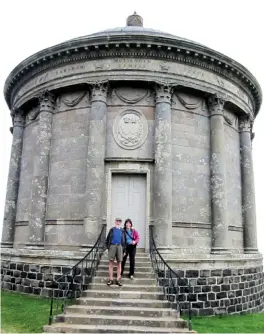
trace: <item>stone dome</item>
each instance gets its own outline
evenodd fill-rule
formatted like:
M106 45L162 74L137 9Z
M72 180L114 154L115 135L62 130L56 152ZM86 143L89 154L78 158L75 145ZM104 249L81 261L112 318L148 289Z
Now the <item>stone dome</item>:
M123 47L130 48L145 46L152 57L158 57L163 52L169 53L168 58L190 63L198 64L202 67L214 70L236 81L241 81L241 85L246 85L250 91L254 100L255 107L254 108L255 114L259 111L262 100L262 92L259 84L253 75L242 65L230 58L216 51L196 42L154 29L143 27L143 19L135 13L129 17L138 19L130 25L128 21L126 26L108 29L88 35L75 38L43 50L29 57L22 62L11 72L6 81L4 89L5 97L7 102L10 107L12 106L12 87L17 86L18 82L23 81L28 74L38 72L42 66L49 67L52 62L62 62L65 55L77 56L81 53L86 53L81 58L86 59L89 53L95 50L110 50Z

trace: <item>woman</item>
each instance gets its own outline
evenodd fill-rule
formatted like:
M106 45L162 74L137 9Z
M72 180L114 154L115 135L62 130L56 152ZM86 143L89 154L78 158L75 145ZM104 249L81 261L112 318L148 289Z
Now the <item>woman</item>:
M131 219L126 219L124 226L125 233L126 237L126 252L123 258L121 275L123 275L125 265L128 254L129 256L130 264L129 277L130 279L134 279L135 258L136 252L136 247L139 241L139 235L137 231L132 227L133 225Z

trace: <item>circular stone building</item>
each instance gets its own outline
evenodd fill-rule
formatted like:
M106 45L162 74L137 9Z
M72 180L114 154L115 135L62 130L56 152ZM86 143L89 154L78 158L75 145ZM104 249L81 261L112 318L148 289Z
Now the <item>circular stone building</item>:
M252 126L261 104L261 90L254 76L244 67L228 57L200 44L156 30L144 28L142 18L135 13L128 18L126 27L111 29L71 40L36 53L19 64L8 77L4 91L13 122L11 130L13 137L2 237L2 270L4 288L45 295L50 293L43 283L43 275L48 272L52 275L62 271L61 267L73 265L96 240L103 223L109 229L115 217L131 218L141 237L139 248L149 249L149 226L154 225L156 242L160 250L182 277L183 292L188 279L193 287L193 309L199 310L199 314L226 312L256 311L262 309L264 292L262 258L257 247L257 239L252 156Z

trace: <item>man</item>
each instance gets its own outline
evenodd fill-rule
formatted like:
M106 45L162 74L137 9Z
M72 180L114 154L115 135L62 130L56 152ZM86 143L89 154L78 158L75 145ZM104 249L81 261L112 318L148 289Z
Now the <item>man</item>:
M121 226L122 222L122 218L116 218L115 221L115 227L111 228L106 239L106 246L108 250L109 270L109 280L107 284L109 286L113 284L113 267L115 259L116 259L117 263L117 279L116 283L118 286L122 286L121 279L121 266L123 258L123 255L125 255L126 249L126 238L124 229Z

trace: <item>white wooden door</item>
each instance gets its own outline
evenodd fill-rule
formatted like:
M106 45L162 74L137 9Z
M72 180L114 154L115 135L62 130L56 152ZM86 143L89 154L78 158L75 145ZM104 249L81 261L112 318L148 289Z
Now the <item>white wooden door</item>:
M112 202L111 219L112 225L116 217L122 218L123 223L128 218L132 219L133 226L139 233L140 237L140 241L138 245L139 248L145 248L146 220L146 179L144 175L139 175L135 174L131 175L121 174L113 174L112 179Z

